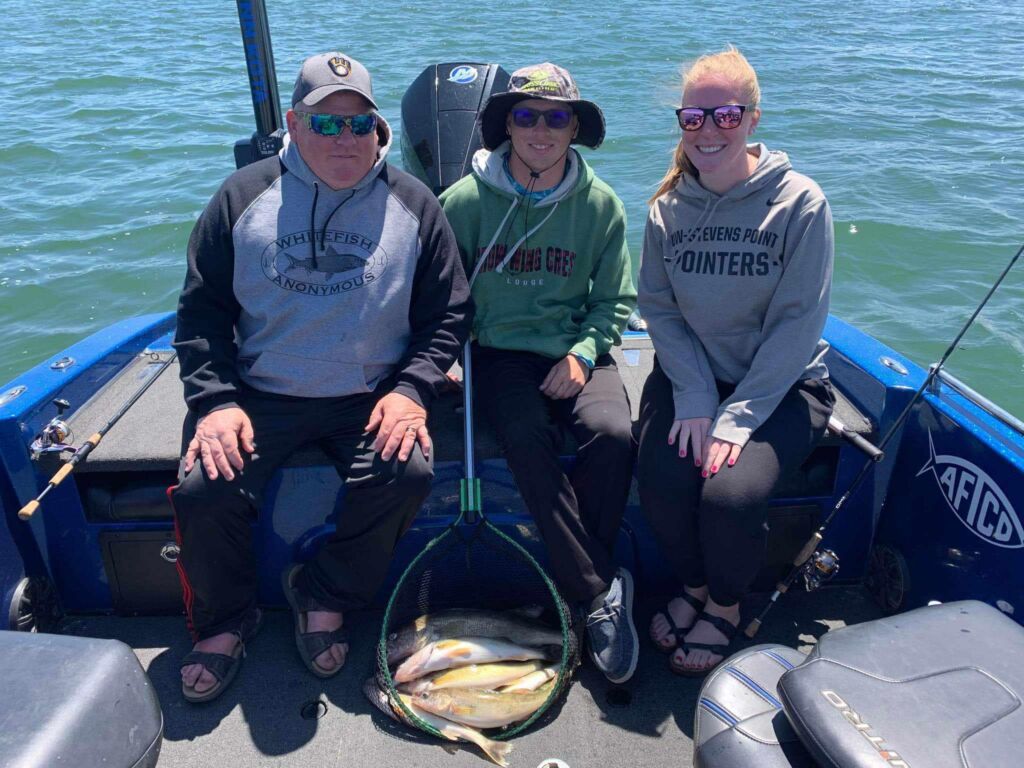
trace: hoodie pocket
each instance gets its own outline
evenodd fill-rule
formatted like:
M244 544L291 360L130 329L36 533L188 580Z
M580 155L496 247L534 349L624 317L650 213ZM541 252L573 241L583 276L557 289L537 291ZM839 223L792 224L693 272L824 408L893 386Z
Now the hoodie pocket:
M243 376L247 384L260 390L299 397L335 397L369 392L364 366L354 363L318 359L267 350L257 356Z

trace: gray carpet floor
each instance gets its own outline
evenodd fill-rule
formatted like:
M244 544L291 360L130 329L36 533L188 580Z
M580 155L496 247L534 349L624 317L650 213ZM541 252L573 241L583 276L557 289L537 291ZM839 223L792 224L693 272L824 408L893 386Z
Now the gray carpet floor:
M371 706L360 690L370 671L381 615L377 611L351 615L347 622L353 646L346 669L328 682L313 677L302 667L293 644L291 615L281 611L270 612L259 636L252 641L238 678L220 699L204 705L187 705L180 695L179 661L191 647L181 617L77 617L67 620L64 633L121 640L133 648L157 690L166 722L160 768L219 766L294 766L440 768L478 767L489 764L475 746L445 744L395 724ZM638 672L626 686L612 686L588 663L583 664L567 697L527 733L515 739L510 764L516 768L535 768L556 757L572 768L646 766L691 767L693 720L701 682L672 675L665 658L645 637L650 616L664 604L660 598L640 603L635 610L642 648ZM832 587L810 594L791 592L769 617L756 640L736 640L735 649L763 642L781 643L807 651L828 630L880 616L867 594L858 587ZM754 611L766 596L754 595L748 608Z

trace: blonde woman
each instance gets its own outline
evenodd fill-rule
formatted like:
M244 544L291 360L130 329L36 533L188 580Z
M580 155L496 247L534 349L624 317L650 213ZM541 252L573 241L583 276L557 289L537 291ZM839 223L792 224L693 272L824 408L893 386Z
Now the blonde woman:
M683 132L669 170L650 203L639 281L639 306L655 345L656 363L642 393L638 476L641 504L680 583L681 594L651 621L652 640L671 655L670 668L680 674L699 677L726 657L739 620L739 604L762 565L766 539L767 504L780 477L801 465L823 433L834 402L824 361L828 346L821 337L828 310L834 246L830 208L819 186L793 170L786 154L747 142L761 119L759 84L755 72L739 51L731 49L699 58L685 73L677 120Z

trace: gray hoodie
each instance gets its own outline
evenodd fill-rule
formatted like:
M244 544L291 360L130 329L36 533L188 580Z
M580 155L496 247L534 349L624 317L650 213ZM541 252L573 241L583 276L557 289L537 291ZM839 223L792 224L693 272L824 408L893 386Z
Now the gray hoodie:
M830 209L822 190L810 179L793 171L786 154L757 143L747 149L759 157L755 173L720 196L708 190L687 173L674 189L653 202L646 228L640 274L638 304L650 330L660 366L673 384L675 419L713 418L712 437L742 445L768 417L797 379L828 377L823 360L828 346L821 336L827 316L834 254L834 235ZM737 385L733 394L720 404L715 380Z
M392 135L381 119L382 145L374 167L353 188L333 190L315 175L288 137L280 154L235 171L221 187L198 220L189 241L185 284L180 298L176 342L188 406L200 414L236 403L245 385L264 392L304 398L338 397L370 392L387 380L391 388L427 407L446 382L445 372L456 359L472 319L471 299L455 241L436 199L422 183L385 163Z

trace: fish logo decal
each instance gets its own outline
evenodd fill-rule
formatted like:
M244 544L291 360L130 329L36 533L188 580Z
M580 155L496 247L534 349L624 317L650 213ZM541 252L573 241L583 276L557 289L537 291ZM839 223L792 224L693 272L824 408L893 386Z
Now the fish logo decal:
M478 70L474 67L467 65L460 65L453 68L450 72L448 79L449 82L464 85L472 83L478 78Z
M1024 529L1013 507L999 486L978 466L957 456L937 455L930 429L928 433L930 455L928 460L918 473L917 478L929 471L933 474L948 505L960 521L976 535L994 546L1011 549L1024 548Z

